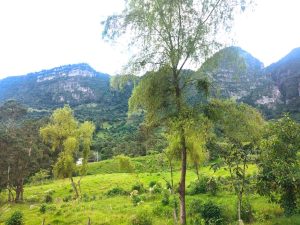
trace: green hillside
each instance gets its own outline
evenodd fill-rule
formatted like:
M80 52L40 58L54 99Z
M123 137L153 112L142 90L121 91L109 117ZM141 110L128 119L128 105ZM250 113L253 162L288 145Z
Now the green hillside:
M138 169L138 176L134 173L123 173L118 169L118 164L117 159L89 164L89 173L92 174L83 178L82 183L82 190L83 196L81 200L72 200L72 189L68 180L51 180L39 185L28 184L25 188L25 202L21 204L5 204L0 207L0 224L3 224L13 211L21 209L24 214L25 224L40 224L45 217L46 224L87 224L88 218L91 219L92 224L131 224L132 218L143 212L148 212L155 225L173 224L171 205L162 205L166 184L165 179L169 180L169 174L166 170L149 173L149 168L152 164L152 160L156 160L156 156L148 156L131 159L134 165L144 164L143 169ZM213 176L224 183L219 189L215 196L209 193L194 195L187 194L188 213L192 213L194 201L206 202L210 200L220 205L226 224L234 224L235 212L235 198L231 191L230 186L226 185L226 177L229 173L222 169L215 174L207 165L200 170L201 175L209 177ZM284 218L282 209L277 204L269 203L265 198L253 193L246 194L253 206L254 214L257 219L256 224L262 225L279 223L282 224L300 224L300 217ZM130 196L131 189L136 183L141 183L145 190L138 195L143 201L135 207ZM161 184L161 189L151 194L149 185L152 181ZM196 175L192 170L188 170L187 185L196 179ZM124 193L116 194L108 192L114 189L122 190ZM175 182L177 183L179 179L179 173L177 169L175 172ZM249 173L254 174L256 170L254 166L250 166ZM50 195L52 200L45 204L45 197ZM41 208L45 207L45 213ZM2 193L3 198L6 193Z

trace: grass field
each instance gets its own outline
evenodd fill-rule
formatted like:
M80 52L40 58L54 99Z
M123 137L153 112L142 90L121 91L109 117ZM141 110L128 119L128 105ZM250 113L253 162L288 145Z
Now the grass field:
M173 224L172 210L170 206L164 206L161 204L162 194L158 193L155 194L148 191L140 195L144 202L134 207L129 194L133 185L139 182L148 190L150 181L159 182L164 188L165 184L165 179L169 179L169 173L165 171L159 171L159 165L155 168L146 167L153 160L157 160L152 156L135 158L132 162L140 173L121 173L116 160L109 160L97 163L91 163L89 166L88 175L82 179L81 185L83 196L81 200L71 200L73 193L69 180L54 180L42 185L26 185L25 190L25 202L20 204L10 204L4 203L5 193L2 193L2 201L0 209L0 224L4 224L7 218L16 210L20 210L23 212L26 225L40 225L45 217L46 224L58 224L62 225L67 224L87 224L89 217L91 221L91 224L104 225L130 224L130 222L135 215L145 211L152 215L153 223L157 225ZM254 213L256 220L255 224L267 225L272 224L285 225L300 224L300 216L296 216L289 218L284 218L282 210L279 205L268 203L267 199L256 194L249 194L248 197L254 209ZM218 204L222 207L224 216L226 219L226 224L236 224L228 221L235 221L235 211L236 199L234 195L227 190L220 190L215 197L209 194L187 195L187 208L189 213L189 206L192 200L197 199L205 202L210 200ZM225 177L229 174L223 168L215 173L207 167L201 169L200 174L207 176ZM127 194L114 196L108 196L107 192L112 189L117 187L127 191ZM190 169L187 174L187 184L196 179L195 173ZM51 194L53 202L43 203L45 196ZM249 165L249 173L254 173L256 170L255 166ZM175 178L177 183L179 179L179 171L175 171ZM41 205L46 209L44 213L40 212Z

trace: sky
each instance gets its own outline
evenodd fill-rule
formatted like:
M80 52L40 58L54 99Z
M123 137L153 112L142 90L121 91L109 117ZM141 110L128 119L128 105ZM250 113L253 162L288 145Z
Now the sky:
M123 0L8 0L0 0L0 79L8 76L21 75L67 64L88 63L96 70L113 75L119 73L128 60L128 53L124 43L111 44L103 41L101 36L102 28L101 22L109 15L120 12L123 8ZM266 66L278 60L290 52L293 48L300 47L300 31L299 27L300 15L299 11L300 5L300 0L256 0L257 4L254 10L249 10L244 14L237 17L232 33L236 45L241 47L263 62Z

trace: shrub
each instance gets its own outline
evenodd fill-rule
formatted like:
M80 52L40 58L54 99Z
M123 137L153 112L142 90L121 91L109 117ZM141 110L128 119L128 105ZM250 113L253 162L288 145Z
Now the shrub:
M88 202L90 199L88 195L89 194L84 193L82 196L82 200L85 202Z
M44 201L45 203L49 203L53 202L53 199L51 194L46 194L44 197Z
M46 204L41 204L39 211L43 214L46 212Z
M211 195L215 196L217 194L218 188L218 184L216 179L212 177L212 178L208 180L207 185L207 190Z
M23 213L20 211L15 211L11 216L5 223L5 225L23 225L24 223Z
M210 201L206 203L203 206L202 216L205 221L205 224L215 224L217 225L222 224L223 221L221 208L217 205Z
M32 196L28 196L26 199L27 202L31 203L35 203L40 201L39 197L36 195L31 195Z
M68 202L72 200L72 196L70 195L66 195L68 196L63 197L63 202Z
M153 224L151 215L149 213L145 212L140 212L131 219L131 225L151 225Z
M162 205L167 206L165 205L169 205L170 201L169 197L170 199L170 195L168 191L164 191L163 194L162 200L161 201Z
M156 185L157 182L155 181L150 181L149 186L151 188Z
M160 183L156 183L154 186L149 188L149 192L155 194L163 192L162 191L162 187Z
M122 195L126 195L129 193L127 192L123 189L119 187L115 187L111 189L106 192L106 196L112 197L115 196Z
M171 218L173 214L173 208L169 206L163 206L159 205L155 207L154 207L152 211L153 215L165 218Z
M139 192L140 193L146 192L145 191L144 187L142 183L137 183L133 185L131 189L133 192L135 190Z
M200 215L202 213L203 209L203 203L202 201L197 199L193 199L189 205L189 214L193 216L196 215Z
M199 180L197 180L191 183L190 184L188 188L188 194L193 195L205 193L207 192L207 188L208 178L206 177L204 177Z
M139 205L142 201L142 199L139 195L137 190L135 190L130 193L131 200L134 206L135 206Z
M42 184L50 178L50 171L45 169L41 169L40 171L36 173L30 178L30 182L33 184Z

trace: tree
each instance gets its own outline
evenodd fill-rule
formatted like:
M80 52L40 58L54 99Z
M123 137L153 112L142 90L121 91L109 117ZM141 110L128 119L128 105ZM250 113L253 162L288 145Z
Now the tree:
M72 109L68 106L63 107L65 108L56 109L53 113L48 124L40 129L40 133L45 143L49 144L53 151L57 151L59 153L57 161L54 166L54 173L56 177L69 178L75 193L75 197L78 198L80 195L80 183L83 175L86 174L87 166L87 162L90 151L90 149L92 138L95 128L94 124L92 122L88 122L80 123L74 118ZM79 169L80 178L76 184L73 178L73 175L77 168L75 163L76 157L78 154L79 150L82 150L82 164Z
M237 211L239 223L244 224L242 223L241 212L242 202L244 193L247 186L247 179L246 177L248 164L252 161L252 157L256 152L261 138L261 134L265 123L263 118L257 110L245 104L238 104L232 101L227 101L213 100L208 107L208 113L215 122L215 126L219 137L219 144L222 151L221 156L230 173L231 181L238 199L238 204Z
M300 126L287 115L277 121L271 121L265 132L264 137L261 143L261 150L259 160L259 170L258 181L259 193L270 197L271 199L280 203L286 215L290 215L296 212L297 192L299 192L300 174L299 162L297 157L300 147ZM277 195L280 199L276 198Z
M198 62L205 59L208 54L218 46L216 35L222 28L229 29L235 13L239 8L244 9L248 0L175 0L171 1L167 0L156 0L152 1L144 0L130 0L126 2L126 9L119 15L115 15L108 17L104 24L103 36L111 40L119 37L128 31L132 35L130 46L133 46L139 50L132 58L129 64L131 68L139 70L150 68L166 69L170 80L170 89L172 98L175 100L171 113L178 118L184 118L185 106L183 96L183 91L185 84L183 82L183 70L187 63ZM181 161L182 166L179 192L180 198L180 224L186 224L185 195L185 183L187 160L186 137L184 131L183 122L179 127L181 150ZM167 100L169 96L163 95L165 104L169 104Z
M48 166L44 164L43 155L47 153L47 149L39 138L38 132L40 124L40 121L35 121L25 120L26 113L27 111L25 107L14 101L9 101L0 106L0 158L5 160L0 160L0 170L3 171L0 176L0 186L7 188L8 194L8 201L14 201L16 202L23 201L23 195L24 191L23 187L25 182L28 177L39 170L43 166Z

